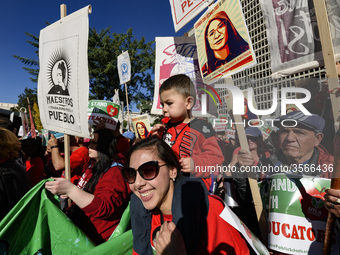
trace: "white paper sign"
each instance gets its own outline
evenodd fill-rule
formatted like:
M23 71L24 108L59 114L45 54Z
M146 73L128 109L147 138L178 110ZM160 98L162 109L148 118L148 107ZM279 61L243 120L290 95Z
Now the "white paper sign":
M205 9L209 4L209 2L213 2L213 0L198 0L200 1L192 0L170 0L171 9L174 26L176 32L178 31L189 22L197 15Z
M127 50L120 55L119 54L117 64L120 81L120 84L123 84L131 80L131 67L129 55Z
M50 130L83 137L89 138L87 119L87 110L89 91L89 81L87 51L89 28L88 14L90 6L88 6L63 18L40 31L39 44L39 55L40 69L38 83L38 96L41 121L44 128Z

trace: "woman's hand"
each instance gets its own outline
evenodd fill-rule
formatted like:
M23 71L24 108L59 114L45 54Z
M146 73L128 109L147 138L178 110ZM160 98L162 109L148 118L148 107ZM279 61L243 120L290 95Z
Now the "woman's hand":
M327 189L325 190L326 194L324 195L325 201L325 206L328 211L332 213L337 217L340 217L340 190L331 189Z
M45 188L55 195L60 195L61 198L65 199L69 198L73 200L80 208L83 208L90 204L93 200L95 196L94 195L83 190L79 188L75 185L73 184L69 181L63 178L54 178L53 177L54 181L49 181L45 183Z
M68 196L69 193L71 192L72 188L77 187L69 181L63 178L54 178L53 177L54 181L49 181L45 183L45 188L55 195L63 195L63 197Z
M184 241L180 231L177 229L176 225L172 222L164 222L161 227L159 231L156 233L156 237L154 240L154 246L156 250L157 254L164 254L173 255L171 254L180 255L186 255L186 250Z

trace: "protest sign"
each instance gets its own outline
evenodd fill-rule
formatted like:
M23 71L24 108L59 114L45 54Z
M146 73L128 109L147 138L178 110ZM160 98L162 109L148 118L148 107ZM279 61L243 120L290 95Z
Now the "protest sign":
M140 138L143 139L147 137L151 129L151 128L148 116L149 115L146 114L137 116L131 118L133 129L135 130L136 138Z
M38 82L38 98L41 121L44 129L52 130L70 135L74 135L89 138L86 114L88 101L89 85L87 50L89 27L88 15L89 11L89 5L79 11L75 12L48 26L40 31L39 44L39 58L40 68Z
M264 0L260 0L262 10L267 30L268 43L270 48L272 76L274 78L282 77L296 73L298 73L324 65L321 44L320 35L317 22L315 9L313 1L305 1L283 2L279 0L268 1ZM328 19L330 24L335 55L338 60L340 59L340 39L339 32L340 24L337 17L340 16L340 2L335 0L331 0L327 2Z
M162 107L160 103L159 88L166 79L177 74L185 74L190 78L194 85L196 90L196 103L192 109L192 114L197 117L217 116L217 103L223 104L222 103L214 87L203 83L201 75L198 69L198 63L195 39L191 37L156 37L156 50L155 73L155 80L154 99L151 111L151 113L161 115L162 113ZM205 103L203 103L203 98L205 98Z
M28 116L26 112L26 110L24 107L25 111L23 112L21 107L20 112L20 113L22 124L22 131L23 131L21 136L25 136L29 131L28 120Z
M256 60L252 45L239 0L220 0L209 8L194 25L199 64L204 83L211 84L224 76L236 73L256 64Z
M235 139L236 129L235 125L231 125L231 123L229 120L228 123L226 130L226 134L228 138Z
M209 1L205 0L194 1L190 0L179 1L173 0L169 0L170 2L171 9L172 15L175 31L176 32L178 31L189 22L197 15L201 12L209 5Z
M215 132L226 131L226 130L228 123L227 118L228 120L228 115L226 114L219 114L218 118L208 118L208 120L212 125L215 131Z
M88 116L88 123L92 125L96 125L97 124L93 121L99 122L100 120L105 121L105 128L115 130L117 125L120 108L120 105L108 101L98 100L90 100L88 103L88 108L87 112Z
M233 212L225 203L225 207L223 211L221 212L220 217L226 221L233 227L239 231L243 237L248 243L251 248L252 248L254 253L258 255L269 255L269 253L267 249L263 244L250 230Z
M128 51L126 51L124 52L118 56L117 64L118 72L120 80L120 84L123 84L131 80L131 65L129 56Z
M328 212L325 207L324 197L325 189L330 187L330 179L305 177L295 174L275 174L270 177L268 184L269 200L269 237L268 248L284 253L301 255L306 254L322 254L324 234L325 234L326 222ZM333 238L332 254L339 254L339 249L340 235L339 231L335 231ZM316 166L308 165L309 172L324 171L323 166ZM305 166L303 166L303 171L306 171Z

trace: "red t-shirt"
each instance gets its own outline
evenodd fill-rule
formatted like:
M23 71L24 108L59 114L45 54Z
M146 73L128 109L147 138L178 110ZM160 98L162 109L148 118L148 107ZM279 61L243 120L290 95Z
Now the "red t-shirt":
M88 153L88 148L84 146L83 146L78 149L72 152L70 158L71 178L71 182L76 185L84 172L89 166L90 164L90 159ZM62 176L65 177L65 172L64 170Z
M130 143L129 142L123 135L120 135L116 137L117 143L116 148L117 152L122 154L125 158L130 147Z
M178 159L185 157L190 157L193 159L195 166L195 170L191 175L199 178L203 178L208 190L209 190L211 183L211 178L210 167L214 167L215 169L223 163L224 157L215 137L215 132L210 123L202 119L197 119L197 118L188 123L180 123L179 125L173 126L169 125L167 132L163 135L163 139L172 149L175 153ZM215 173L217 176L217 171Z
M32 183L32 186L34 186L38 183L45 178L44 171L44 165L43 160L39 157L34 157L36 158L28 159L26 161L26 171L27 171Z
M217 254L221 255L226 254L242 255L246 255L250 254L249 250L245 241L240 233L227 222L219 216L225 207L223 202L216 196L209 195L209 210L207 218L207 222L206 227L202 234L196 254ZM154 231L157 227L161 226L161 218L158 210L158 214L153 212L151 227L151 232L150 236L151 246L154 248L152 237ZM172 221L172 215L163 215L164 221ZM132 254L137 254L134 250Z
M130 190L121 173L121 168L117 166L113 166L106 171L99 180L95 188L93 195L95 196L91 203L82 209L89 218L96 229L103 239L107 241L119 223L122 215L130 199ZM88 181L92 176L92 168L88 168L82 176L78 183L79 188L83 189Z

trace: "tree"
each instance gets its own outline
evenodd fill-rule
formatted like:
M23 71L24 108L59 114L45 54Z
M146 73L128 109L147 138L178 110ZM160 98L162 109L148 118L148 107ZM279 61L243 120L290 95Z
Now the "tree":
M34 102L37 102L37 88L33 88L33 89L26 87L23 93L18 96L19 99L17 104L19 105L16 107L12 107L10 110L12 111L19 112L22 107L24 107L28 114L28 105L27 98L28 98L32 106Z
M137 104L137 108L140 109L140 113L143 114L148 114L153 117L155 118L153 123L150 123L151 126L155 126L153 125L161 123L163 116L161 115L152 115L151 112L152 105L152 101L142 100Z
M89 72L90 80L90 98L94 99L111 100L116 89L120 89L120 101L126 101L125 86L120 84L117 65L117 57L124 51L128 50L131 63L131 81L127 83L128 88L129 104L133 103L137 104L140 100L151 100L153 91L153 81L151 77L153 71L155 55L152 45L154 41L146 43L144 37L140 40L135 39L132 33L132 28L128 29L126 34L120 34L112 33L112 38L110 32L110 28L103 29L98 33L94 28L90 30L88 49Z
M27 71L29 74L33 76L34 77L30 77L30 80L35 83L39 82L38 81L39 69L39 61L37 60L32 59L18 56L16 55L12 56L17 59L23 63L24 64L30 66L35 66L38 68L31 68L23 67L23 69ZM29 33L25 32L25 34L29 36L33 40L27 40L27 42L36 48L35 52L38 59L39 49L39 37L33 35Z
M43 128L40 118L40 112L38 106L39 105L35 102L34 101L33 106L32 113L35 126L35 129L39 131ZM32 105L31 102L30 104Z

